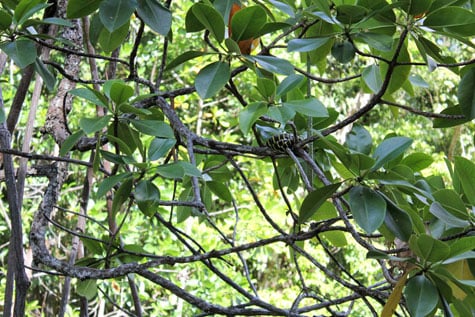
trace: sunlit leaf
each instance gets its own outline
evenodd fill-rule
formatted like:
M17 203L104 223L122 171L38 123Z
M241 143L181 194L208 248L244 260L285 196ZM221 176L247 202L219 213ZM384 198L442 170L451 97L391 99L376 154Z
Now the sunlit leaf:
M245 109L240 112L239 117L239 126L241 131L246 135L250 130L252 126L257 120L260 116L264 115L267 111L267 105L262 102L257 102L248 105Z
M222 62L214 62L201 69L199 73L195 79L195 86L196 90L202 99L206 99L211 97L215 95L219 90L223 88L228 81L230 77L230 68L228 63Z
M403 153L410 147L412 143L412 139L405 137L392 137L383 141L376 149L373 155L376 161L371 170L376 170L381 167L388 162L396 158Z
M309 193L304 199L300 208L298 221L301 225L313 216L329 197L334 194L339 187L340 187L341 183L337 183L319 188Z

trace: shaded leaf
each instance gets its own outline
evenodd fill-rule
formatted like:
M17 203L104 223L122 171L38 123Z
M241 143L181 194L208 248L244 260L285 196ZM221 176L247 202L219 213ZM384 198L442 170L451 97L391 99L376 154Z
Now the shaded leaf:
M224 39L225 26L224 21L222 17L219 13L214 7L201 3L195 3L191 8L195 18L199 21L199 23L205 27L214 37L218 42L222 42Z
M170 11L166 8L159 2L154 0L138 0L137 12L141 19L154 31L162 35L166 36L169 32L171 27L172 21L172 15Z
M386 216L386 202L378 193L368 187L360 186L355 186L350 191L349 202L352 214L357 224L368 233L372 233L382 225Z
M23 68L35 62L37 55L36 50L36 46L34 42L28 39L21 38L12 42L5 42L0 44L0 49L6 53L15 63L18 67Z
M83 130L85 134L89 134L94 133L101 130L108 125L109 122L112 117L112 115L107 115L102 117L88 118L81 118L79 122L79 127Z
M327 43L330 39L329 37L322 37L320 38L313 38L297 39L293 39L288 42L287 50L290 52L308 52L316 49L319 48Z
M230 68L228 63L218 61L208 65L202 69L201 69L195 79L195 87L197 92L203 100L211 97L215 95L219 90L223 88L228 81L230 77Z
M388 162L396 158L407 150L411 145L413 140L407 137L390 137L392 138L385 139L376 149L373 155L376 161L372 168L373 171L378 169Z
M67 8L66 12L67 16L69 19L80 18L86 16L90 14L98 9L102 1L103 0L69 0L67 3Z
M354 151L365 154L369 154L371 152L372 144L372 138L370 133L362 126L358 125L354 125L351 131L346 135L346 139L345 144L348 148Z
M430 205L429 211L436 217L448 225L448 226L456 228L464 228L469 226L470 222L456 217L447 211L442 205L437 202L435 202Z
M365 68L362 73L362 77L366 85L370 88L373 93L376 93L381 89L382 85L382 80L380 70L378 65L373 64Z
M162 121L158 120L147 120L143 119L141 120L133 119L129 119L133 126L140 132L149 135L164 138L174 139L174 133L171 127L166 123Z
M135 10L137 8L138 4L136 0L103 0L99 7L99 16L102 23L107 30L112 33L120 28L129 22L131 16Z
M232 16L231 23L231 38L237 42L254 38L256 38L260 30L265 24L267 19L267 15L264 9L260 6L251 6L240 9Z
M176 143L176 139L160 138L155 138L151 143L149 148L148 150L148 154L149 160L153 161L163 157L171 150Z
M66 139L61 145L60 151L59 154L61 156L65 156L77 143L80 139L80 138L84 136L84 132L82 131L77 131L66 138Z
M471 120L475 118L475 68L471 68L466 71L461 80L459 84L457 95L462 112L466 118Z
M417 317L424 317L428 315L436 306L439 298L437 289L428 278L423 275L417 275L410 279L405 288L404 293L405 298L407 306L412 316Z
M299 215L298 220L299 224L302 224L312 217L325 202L329 198L332 196L341 185L341 183L337 183L319 188L309 193L305 198L302 203L299 211Z

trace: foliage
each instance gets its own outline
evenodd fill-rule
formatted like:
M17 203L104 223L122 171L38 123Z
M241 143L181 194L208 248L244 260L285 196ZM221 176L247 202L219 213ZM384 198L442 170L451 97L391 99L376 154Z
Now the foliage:
M8 281L2 281L5 316L41 315L84 316L93 311L111 315L279 315L283 316L332 315L470 316L475 314L475 278L474 245L475 167L472 140L475 111L475 72L473 56L475 25L473 1L263 0L259 1L205 0L199 2L144 0L11 0L1 2L0 23L2 62L1 152L4 164L2 211L5 221L0 222L2 245L10 245L0 253Z

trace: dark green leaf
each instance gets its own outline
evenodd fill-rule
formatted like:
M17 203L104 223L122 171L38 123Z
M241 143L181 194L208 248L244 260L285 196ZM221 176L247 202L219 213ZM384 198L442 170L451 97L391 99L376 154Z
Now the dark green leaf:
M84 132L82 131L77 131L66 138L66 139L61 145L60 151L59 154L61 156L65 156L76 144L83 135L84 137Z
M123 82L119 81L116 81L111 85L109 94L111 99L117 104L115 105L119 105L126 102L133 96L134 92L133 88Z
M0 9L0 31L3 31L9 28L11 28L10 27L12 23L12 16L6 11L2 9Z
M316 49L326 44L330 39L329 37L323 37L319 38L314 38L296 39L290 40L288 44L287 50L290 52L308 52Z
M386 201L387 207L387 211L386 216L384 222L387 228L398 238L403 241L409 241L410 238L413 231L412 228L413 227L411 219L407 212L399 207L387 197L385 195L383 196Z
M200 51L187 51L180 55L174 59L166 66L166 70L170 70L176 67L189 60L205 55L209 54L208 53Z
M472 67L466 71L461 80L459 84L458 91L457 95L462 112L466 118L471 120L475 118L475 68Z
M107 115L102 117L88 118L81 118L79 122L79 127L83 130L85 134L89 134L94 133L101 130L108 125L109 122L112 117L112 115Z
M223 88L228 81L230 77L230 68L228 63L218 61L208 65L202 69L201 69L195 79L195 87L197 92L203 100L211 97L215 95L219 90Z
M301 100L295 100L289 101L282 103L286 106L289 107L305 116L316 117L321 118L325 118L329 116L328 112L325 107L320 101L312 97L307 99Z
M88 87L84 88L76 88L69 91L68 93L73 95L79 97L83 98L90 102L94 104L102 107L107 108L108 103L107 99L103 94L98 91L95 90Z
M107 28L102 28L99 35L98 42L103 50L106 52L111 52L117 48L123 43L129 32L129 21L127 20L123 25L111 32Z
M105 178L99 185L96 194L98 198L100 198L104 196L116 185L123 180L127 178L129 178L133 175L130 173L121 173L123 174L118 174Z
M69 19L80 18L88 15L97 10L102 1L103 0L69 0L68 2L66 14Z
M454 172L458 177L459 181L461 182L463 194L470 204L475 205L475 165L472 161L467 159L463 157L455 157L454 162Z
M49 70L43 62L38 58L36 58L34 66L35 66L35 71L40 75L44 82L48 91L52 92L54 90L55 82L56 84L56 79L54 75Z
M174 133L171 127L166 123L162 121L158 120L147 120L143 119L141 120L133 119L129 119L133 126L141 133L162 138L174 139Z
M368 233L372 233L382 225L386 216L386 201L376 192L368 187L360 186L355 186L350 191L349 202L352 214L357 224Z
M475 14L469 10L459 7L452 6L439 9L428 15L424 20L423 25L430 28L441 31L444 31L457 34L463 36L471 36L475 35Z
M264 115L267 111L267 105L262 102L256 102L248 105L245 109L240 112L239 117L239 125L240 129L245 135L248 133L252 126L257 120L260 116Z
M17 25L21 25L22 24L30 18L30 17L39 12L45 8L49 6L49 5L40 0L23 0L18 3L18 4L15 9L14 14L14 21L15 19Z
M156 170L158 174L159 174L163 177L175 179L181 179L186 175L200 177L201 173L197 168L188 162L179 161L172 163L158 166Z
M456 217L446 210L440 203L436 202L433 202L430 207L429 210L434 216L442 221L446 224L451 227L458 228L464 228L469 226L470 222Z
M101 21L104 26L109 32L111 34L129 22L131 16L135 10L137 8L138 4L136 0L103 0L100 5L99 10L99 16Z
M276 95L279 96L283 96L293 89L297 87L303 82L305 78L303 75L297 74L293 74L288 76L277 86Z
M428 278L423 275L417 275L408 281L405 288L404 293L406 299L406 303L410 312L411 312L411 316L418 317L424 317L428 315L436 306L438 302L439 296L437 289Z
M419 236L415 236L411 237L410 242L410 246L413 251L420 257L426 261L431 262L438 262L447 259L450 253L450 248L448 244L444 242L438 240L427 234L422 234Z
M265 25L267 17L265 10L260 6L250 6L241 9L234 14L231 21L231 38L236 41L247 40L247 39L256 38L261 28Z
M433 122L433 127L436 128L445 128L463 124L471 120L468 118L458 119L436 118L435 118ZM454 106L444 109L441 113L441 114L454 115L463 115L461 106L460 105Z
M115 218L115 216L123 204L128 200L131 193L132 192L133 178L126 178L122 183L117 190L118 191L115 191L112 203L112 214Z
M468 237L464 237L456 239L450 246L450 255L449 259L460 254L473 250L475 245L475 236L470 236Z
M383 141L376 149L373 155L376 161L372 169L373 171L378 169L388 162L392 161L407 150L411 145L413 140L409 138L405 137L392 137Z
M217 196L221 199L227 202L232 202L233 198L228 186L227 185L220 182L214 181L208 181L210 182L206 182L206 186Z
M267 100L273 100L275 95L276 89L276 85L274 81L266 78L262 78L258 77L256 82L257 86L256 87L261 96Z
M364 7L356 5L340 5L336 7L337 13L336 19L342 23L345 24L354 24L360 21L365 18L365 17L368 13L368 10Z
M389 95L393 93L399 89L404 86L410 74L411 66L407 65L401 65L394 68L392 72L390 81L385 94ZM397 62L411 63L411 56L408 51L407 46L406 41L399 51ZM397 41L400 39L395 39L392 50L388 52L384 52L380 55L383 57L390 60L394 57L395 51L397 47ZM385 78L388 71L388 63L381 63L380 66L381 77Z
M146 215L150 216L154 214L159 205L160 201L160 192L158 188L151 181L147 180L141 180L135 187L134 193L134 197L141 211Z
M163 157L172 149L176 142L176 140L174 139L162 138L155 138L151 143L149 148L148 150L148 154L149 160L153 161Z
M332 56L339 62L342 63L347 63L354 59L355 53L355 49L353 45L348 41L343 41L345 42L339 42L334 44L331 49Z
M351 131L347 134L345 143L348 148L354 151L365 154L369 154L371 151L373 141L370 133L362 126L358 125L354 125Z
M446 210L459 219L467 220L471 217L463 201L457 193L452 189L441 189L433 194L436 201L440 203Z
M341 183L337 183L319 188L309 193L305 198L302 203L300 208L298 220L299 224L303 224L314 215L327 199L331 197L341 185Z
M131 156L133 155L134 151L133 149L129 147L129 144L128 144L122 139L118 137L108 134L106 136L108 141L116 146L118 146L119 150L121 153L125 153L126 155ZM134 149L136 148L135 146Z
M245 58L249 61L257 63L258 66L270 72L280 74L286 75L290 75L294 73L294 68L292 64L288 61L284 59L279 58L272 56L246 56Z
M197 20L210 32L219 43L223 41L224 39L225 25L222 17L219 13L214 7L201 3L195 3L191 8L192 11Z
M137 13L141 18L151 29L160 34L166 36L169 32L171 27L172 19L172 15L170 11L161 4L155 0L138 0Z
M416 152L418 153L412 153L402 159L401 164L405 165L409 167L414 171L420 171L428 167L432 164L434 160L433 160L432 156L429 155L424 153Z
M28 39L21 38L12 42L5 42L0 44L0 49L4 51L15 63L18 67L23 68L35 62L37 55L36 50L36 46L34 42Z

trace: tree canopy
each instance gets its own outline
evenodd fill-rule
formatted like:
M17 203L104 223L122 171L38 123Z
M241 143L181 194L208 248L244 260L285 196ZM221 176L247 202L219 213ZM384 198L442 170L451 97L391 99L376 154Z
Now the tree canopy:
M0 150L2 160L1 243L3 316L212 316L475 316L475 154L473 140L475 109L475 2L466 0L300 0L192 0L4 0L0 9Z

